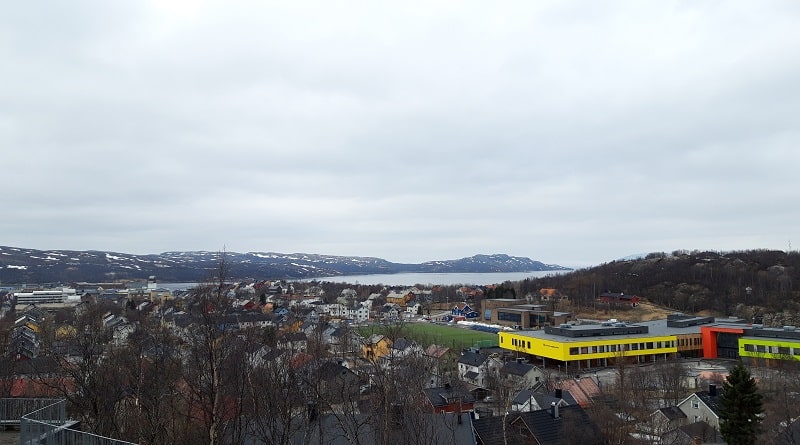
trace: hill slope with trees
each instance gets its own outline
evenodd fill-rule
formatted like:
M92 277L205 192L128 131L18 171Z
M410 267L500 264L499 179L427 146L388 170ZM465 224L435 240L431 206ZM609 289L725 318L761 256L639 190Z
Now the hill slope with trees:
M535 292L542 288L557 288L569 296L573 303L579 306L590 307L599 293L607 291L638 295L652 303L687 312L709 311L721 315L753 316L757 318L759 313L787 311L799 312L800 290L794 289L800 269L800 253L769 250L749 250L726 252L702 251L678 251L671 253L652 253L641 259L615 261L569 273L526 280L519 285L522 293ZM747 310L755 313L743 314Z

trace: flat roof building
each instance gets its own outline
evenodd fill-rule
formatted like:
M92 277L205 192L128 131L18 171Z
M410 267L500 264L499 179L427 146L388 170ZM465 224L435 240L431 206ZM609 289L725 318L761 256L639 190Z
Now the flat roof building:
M540 360L541 366L556 365L569 372L608 366L621 360L628 362L643 363L678 357L692 357L738 359L761 365L772 365L779 361L800 361L800 329L793 326L767 327L757 324L749 324L741 319L720 319L682 314L672 314L666 319L645 322L627 323L614 320L597 323L566 323L555 326L546 326L542 329L522 331L502 331L498 333L500 347L515 352L517 356L528 356L533 364Z

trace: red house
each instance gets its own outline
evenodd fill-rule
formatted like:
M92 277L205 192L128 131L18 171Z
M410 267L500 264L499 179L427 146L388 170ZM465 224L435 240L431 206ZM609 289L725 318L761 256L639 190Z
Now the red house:
M606 292L600 294L598 298L599 302L607 303L613 305L629 305L633 307L637 306L640 300L639 296L633 295L626 295L623 293L614 293Z

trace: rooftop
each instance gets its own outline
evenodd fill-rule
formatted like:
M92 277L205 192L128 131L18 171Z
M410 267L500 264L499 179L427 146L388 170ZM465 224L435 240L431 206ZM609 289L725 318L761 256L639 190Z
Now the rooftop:
M668 325L667 319L633 323L615 327L613 322L611 326L605 326L598 324L569 325L569 328L555 327L551 329L520 331L513 332L514 335L561 342L584 342L589 338L600 340L610 336L621 339L664 336L700 334L701 325L695 325L683 327L674 327ZM744 328L747 326L739 324L734 327Z

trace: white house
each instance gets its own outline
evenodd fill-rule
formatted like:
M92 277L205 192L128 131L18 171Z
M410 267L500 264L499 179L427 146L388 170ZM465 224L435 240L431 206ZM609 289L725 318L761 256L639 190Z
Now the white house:
M415 304L408 305L406 308L405 312L410 315L416 315L420 312L421 304L419 303L413 303Z
M488 384L488 375L497 373L503 364L496 356L482 353L474 350L470 350L463 353L458 361L458 371L459 379L474 385L483 387Z
M348 318L353 320L354 322L359 323L366 322L369 318L370 309L362 304L358 303L348 309Z
M719 427L720 391L715 384L710 384L708 391L695 392L676 405L686 416L688 423L703 421L718 431Z

